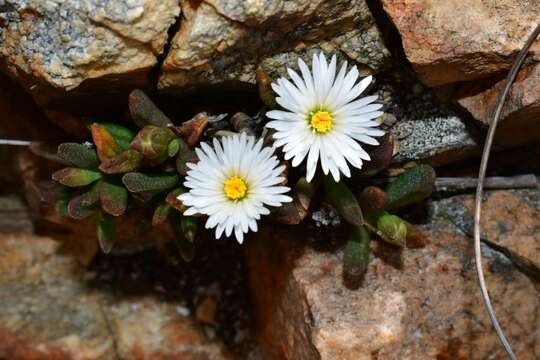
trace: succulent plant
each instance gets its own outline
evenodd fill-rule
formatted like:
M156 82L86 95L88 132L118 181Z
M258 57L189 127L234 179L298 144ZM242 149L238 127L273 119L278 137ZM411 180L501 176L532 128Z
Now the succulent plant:
M261 135L270 144L272 140L272 131L267 129L260 133L250 115L239 112L230 117L228 126L214 127L223 117L201 113L177 127L141 90L134 90L129 97L129 110L137 131L118 124L94 121L88 124L93 143L65 143L58 146L56 157L68 166L55 172L51 177L63 186L53 196L58 214L79 220L94 217L96 224L96 235L102 250L107 253L113 249L116 237L116 218L129 215L130 211L140 207L153 209L152 226L171 226L177 248L184 261L192 261L201 243L199 217L182 215L187 207L177 198L187 190L181 185L189 169L186 164L198 161L194 148L202 139L232 135L243 132L249 135ZM343 257L343 282L352 290L361 284L369 264L371 240L377 238L396 246L419 247L427 243L419 229L393 213L400 208L423 200L434 191L435 172L429 165L419 165L406 171L395 179L384 189L370 183L369 178L384 171L395 154L397 143L389 134L380 139L381 145L368 151L372 160L364 168L352 175L363 178L363 187L356 192L351 189L347 181L336 182L332 176L315 177L310 183L290 171L287 161L282 176L286 179L282 185L296 178L291 194L293 201L273 209L271 217L274 221L291 225L301 224L309 215L314 203L324 202L332 204L350 227L350 236L345 242ZM271 80L262 69L257 69L257 83L261 99L267 108L276 107L275 96L270 87Z

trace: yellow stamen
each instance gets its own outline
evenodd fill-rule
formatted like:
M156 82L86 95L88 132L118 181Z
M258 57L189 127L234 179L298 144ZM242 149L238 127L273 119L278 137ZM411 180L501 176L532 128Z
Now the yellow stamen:
M232 176L225 181L224 187L224 191L227 197L232 200L239 200L245 197L247 192L247 185L245 181L240 177L236 176Z
M333 119L332 115L328 112L324 111L316 111L311 117L310 122L310 126L318 133L325 133L332 129L333 125Z

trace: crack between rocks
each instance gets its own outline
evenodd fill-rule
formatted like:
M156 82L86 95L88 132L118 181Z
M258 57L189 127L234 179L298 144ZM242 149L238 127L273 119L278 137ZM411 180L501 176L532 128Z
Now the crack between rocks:
M105 323L106 328L110 338L111 338L112 342L114 355L116 360L123 360L123 359L120 355L118 348L118 343L115 331L114 332L113 326L105 310L105 306L103 304L102 299L98 299L98 306L101 314Z
M533 264L528 260L519 255L505 247L498 244L490 240L484 236L481 236L480 240L486 245L493 250L496 251L504 256L521 272L535 282L540 283L540 269ZM472 231L465 229L451 219L446 219L469 239L473 239Z

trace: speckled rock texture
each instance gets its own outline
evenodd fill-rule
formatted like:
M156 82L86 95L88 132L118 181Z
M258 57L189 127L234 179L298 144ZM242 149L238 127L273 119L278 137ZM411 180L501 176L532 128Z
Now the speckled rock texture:
M382 0L383 6L400 33L406 55L422 81L429 86L434 86L482 78L508 70L514 58L527 38L536 26L540 15L540 3L536 0L493 0L489 1L477 0L467 1L466 8L461 0ZM531 50L531 60L540 61L540 40L537 40Z
M199 360L212 359L231 359L220 342L208 340L192 319L181 314L174 303L161 302L154 298L142 296L129 296L123 297L91 286L92 273L81 267L71 258L59 253L60 244L48 238L29 235L0 235L0 296L2 303L0 310L0 359L19 360L41 360L56 359L60 360L159 359Z
M149 70L157 64L157 57L163 52L167 39L167 31L181 11L177 0L123 0L115 1L93 0L75 1L53 0L0 0L0 59L11 74L22 82L40 103L46 103L56 96L60 96L66 91L72 91L91 79L100 80L91 84L105 92L109 88L141 86L149 81Z
M537 63L521 70L517 78L514 82L509 93L501 115L501 121L498 126L498 132L496 140L499 144L518 145L530 143L540 140L540 63ZM486 125L490 122L501 92L504 86L504 81L500 81L488 89L474 95L465 97L458 100L458 103L471 113L475 119Z
M364 0L341 0L323 1L319 0L297 1L269 0L255 1L231 0L184 1L182 5L184 19L172 41L171 48L163 65L158 87L166 92L183 92L210 85L240 86L255 83L255 70L259 65L272 76L285 74L285 65L294 66L298 56L310 59L310 49L315 48L335 53L362 65L364 73L376 72L384 66L389 55L383 44L370 12Z
M470 214L453 210L455 206L463 201L465 197L456 197L451 200L432 203L430 221L423 227L431 242L422 249L409 249L400 254L397 249L377 242L372 242L374 253L363 285L359 290L350 291L343 286L341 276L341 251L322 252L305 245L306 233L301 230L276 229L271 233L251 239L247 242L250 264L258 339L271 359L318 359L331 360L396 359L504 359L505 355L491 327L477 286L473 260L472 242L454 222L457 216L462 222L470 220ZM483 245L484 267L491 296L500 321L520 359L534 359L540 349L538 339L540 295L535 280L527 276L504 254L490 246ZM512 198L505 192L492 194L487 207L492 215L487 215L488 232L494 235L493 218L500 204L498 197ZM520 221L527 225L537 222L538 208L534 210L519 212ZM511 242L518 243L522 235L519 229L525 230L531 237L533 226L514 224L513 230L519 232ZM508 232L506 236L509 240L513 236Z
M452 116L448 117L429 118L416 120L407 120L398 122L392 127L390 131L399 142L400 149L398 155L392 160L395 162L403 162L413 160L425 160L436 166L443 165L457 161L477 153L479 149L477 142L468 129L465 122L459 117Z

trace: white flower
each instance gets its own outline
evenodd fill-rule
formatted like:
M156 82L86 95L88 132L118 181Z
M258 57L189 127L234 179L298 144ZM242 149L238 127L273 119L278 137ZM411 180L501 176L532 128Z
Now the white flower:
M178 197L188 208L183 214L189 216L197 213L208 215L206 228L216 228L215 236L217 240L225 232L227 237L231 235L233 231L238 242L242 243L244 234L250 229L257 232L257 221L262 216L271 213L266 206L279 206L283 203L293 201L290 197L283 194L289 191L288 187L278 185L285 179L281 175L285 168L273 154L273 149L269 147L262 148L262 139L255 143L254 137L243 135L225 137L220 141L214 139L213 148L205 143L201 143L201 147L195 150L199 160L197 164L187 163L189 169L184 186L190 190Z
M306 178L309 183L314 176L319 159L321 163L324 174L331 173L335 181L339 181L341 173L350 178L349 163L358 169L362 168L362 160L370 160L369 154L359 144L379 145L378 141L373 137L383 136L384 132L375 128L380 124L375 119L383 114L380 110L382 105L373 103L378 96L370 96L357 99L372 81L372 76L367 77L356 83L359 73L355 65L347 73L347 62L343 64L336 76L336 59L334 55L328 65L323 53L313 56L312 72L300 58L298 62L302 77L292 69L287 69L293 82L281 77L271 86L277 94L276 102L287 111L276 110L270 111L266 114L272 120L266 126L276 130L274 147L283 147L286 161L292 158L292 166L296 167L307 157L307 171Z

